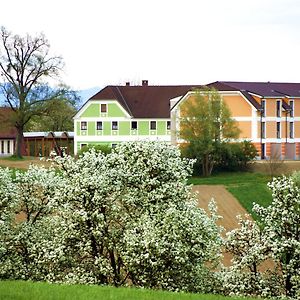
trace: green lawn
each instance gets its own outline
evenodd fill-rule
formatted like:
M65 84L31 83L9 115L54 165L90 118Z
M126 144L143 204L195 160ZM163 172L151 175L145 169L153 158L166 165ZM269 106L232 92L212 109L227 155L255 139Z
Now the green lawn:
M105 286L104 287L98 286L76 285L64 285L50 284L39 282L35 283L22 281L0 281L0 300L60 300L84 300L82 299L91 300L97 299L110 300L188 300L223 300L252 299L250 298L243 298L227 297L216 295L202 295L198 294L176 293L143 289L129 288L117 288Z
M199 185L205 184L206 185L225 185L228 191L234 195L248 212L257 220L257 215L252 211L253 201L263 206L267 206L272 202L271 191L268 189L267 184L270 180L269 176L258 173L238 172L233 173L222 173L208 177L192 177L189 181L190 184Z

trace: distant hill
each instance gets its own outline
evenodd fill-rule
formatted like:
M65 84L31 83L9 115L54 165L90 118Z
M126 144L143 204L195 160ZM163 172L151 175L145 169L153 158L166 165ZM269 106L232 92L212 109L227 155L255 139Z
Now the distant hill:
M77 91L78 95L80 98L78 105L78 107L80 107L91 97L95 94L100 91L101 88L97 87L93 87L91 88ZM1 92L0 94L0 106L3 106L5 101L5 98Z
M3 106L5 101L5 98L1 92L0 94L0 106Z
M91 88L83 90L77 91L78 94L80 98L80 101L78 106L80 107L90 98L98 92L99 92L101 88L97 87L92 87L94 88Z

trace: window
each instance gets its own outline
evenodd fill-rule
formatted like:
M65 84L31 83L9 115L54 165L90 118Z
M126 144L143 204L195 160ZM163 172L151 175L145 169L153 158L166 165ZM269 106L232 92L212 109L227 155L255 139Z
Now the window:
M278 122L276 124L276 135L277 139L280 139L281 137L281 124L282 123Z
M131 124L131 130L137 130L137 121L132 121Z
M81 130L87 130L87 122L86 121L82 121L81 124Z
M3 155L4 151L4 141L1 141L1 152Z
M112 130L118 130L118 122L116 121L112 121Z
M10 141L7 141L7 153L10 153Z
M116 148L117 144L111 144L112 149Z
M266 137L266 124L267 123L263 122L261 124L261 138L265 139Z
M82 148L87 147L87 144L81 144L80 146L81 150Z
M294 117L294 100L290 100L289 102L290 108L291 109L290 112L290 117Z
M171 121L167 121L167 130L170 130L171 128Z
M282 101L278 100L276 102L276 115L277 117L281 117L281 102Z
M107 104L100 104L100 107L101 113L106 113L107 111Z
M262 115L262 117L265 117L265 112L266 108L265 104L266 104L265 100L261 100Z
M294 137L294 122L290 122L289 131L289 135L292 140Z
M96 125L96 129L98 130L102 130L103 128L103 126L102 121L97 121Z
M152 130L156 130L156 121L151 121L150 124L150 129Z

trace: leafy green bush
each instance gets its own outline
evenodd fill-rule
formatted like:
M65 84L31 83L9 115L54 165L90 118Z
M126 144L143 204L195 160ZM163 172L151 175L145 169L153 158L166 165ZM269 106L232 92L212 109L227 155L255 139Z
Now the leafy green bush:
M229 143L225 144L222 148L220 152L220 160L216 169L226 171L244 171L248 170L251 163L257 155L257 151L255 147L251 142L247 141L236 143Z

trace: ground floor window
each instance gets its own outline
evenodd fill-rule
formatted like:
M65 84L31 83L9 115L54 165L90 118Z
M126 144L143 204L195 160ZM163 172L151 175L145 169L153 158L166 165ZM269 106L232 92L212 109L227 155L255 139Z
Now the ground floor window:
M150 129L152 130L156 130L156 121L150 121Z
M171 128L171 121L167 121L167 130L170 130Z
M4 141L1 141L1 153L4 154Z
M7 153L11 153L10 148L10 141L7 141Z
M116 121L112 121L112 130L118 130L118 122Z
M103 129L103 125L102 121L98 121L96 125L97 130L102 130Z
M265 139L266 137L266 124L267 123L263 122L261 124L261 138Z
M137 130L137 125L138 127L137 122L138 121L132 121L131 124L131 130Z
M276 135L277 139L280 139L281 137L281 126L280 122L277 122L276 125Z
M82 148L87 147L87 144L81 144L80 146L81 150Z
M291 139L295 138L294 137L294 122L290 122L290 125L289 130L290 128L289 134Z

